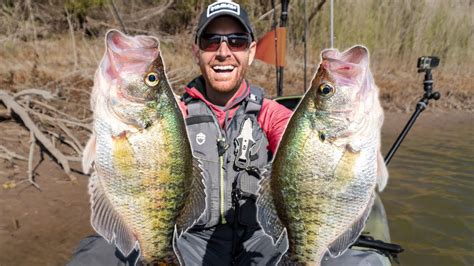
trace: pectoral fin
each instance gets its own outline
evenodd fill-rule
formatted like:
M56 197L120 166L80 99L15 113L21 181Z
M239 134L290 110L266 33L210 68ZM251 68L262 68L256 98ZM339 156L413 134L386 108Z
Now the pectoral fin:
M95 133L93 133L87 143L83 151L82 160L82 166L84 173L88 174L90 173L92 169L92 165L95 159L96 153L96 137Z

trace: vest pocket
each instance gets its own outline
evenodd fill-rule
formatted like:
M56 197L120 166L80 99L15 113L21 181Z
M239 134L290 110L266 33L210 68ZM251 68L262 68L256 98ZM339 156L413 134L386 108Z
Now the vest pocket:
M243 225L250 226L258 226L257 215L256 199L258 195L259 183L259 177L257 173L250 173L246 171L242 171L239 175L237 180L240 184L240 199L238 200L239 208L238 215L239 223Z
M217 139L215 134L211 134L212 130L211 132L206 126L202 125L192 125L187 127L190 140L193 152L193 154L195 157L204 161L209 161L216 162L218 161L217 150Z

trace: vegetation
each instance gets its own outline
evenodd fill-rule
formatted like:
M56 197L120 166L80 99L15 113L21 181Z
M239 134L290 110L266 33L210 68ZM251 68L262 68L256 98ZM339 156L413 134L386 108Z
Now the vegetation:
M27 0L15 1L7 0L0 5L0 85L3 90L15 91L44 85L57 86L64 76L73 73L76 80L83 80L83 90L89 90L94 71L103 52L103 36L108 28L121 28L121 20L129 34L151 34L159 37L171 79L177 92L198 72L191 58L190 47L193 41L193 33L198 17L210 0L113 0L39 0L35 1ZM407 111L412 108L421 92L421 74L416 74L416 59L423 55L438 55L441 59L441 65L434 73L435 89L441 91L443 99L434 106L450 109L474 110L472 103L472 87L474 58L473 29L474 4L467 0L450 0L390 1L368 0L336 1L334 7L335 47L343 50L355 44L364 44L371 52L371 63L377 84L381 87L383 103L387 109ZM285 70L285 95L300 94L304 91L303 83L303 64L304 0L291 0L289 8L287 63ZM308 18L308 80L318 67L320 50L329 47L329 0L307 1L306 10ZM272 10L272 1L262 0L241 0L241 4L248 10L258 38L269 31L275 22ZM270 97L275 95L275 68L257 61L253 65L249 75L250 80L266 88ZM279 1L275 1L277 22L280 14ZM114 12L113 3L118 13ZM51 81L58 81L52 85Z

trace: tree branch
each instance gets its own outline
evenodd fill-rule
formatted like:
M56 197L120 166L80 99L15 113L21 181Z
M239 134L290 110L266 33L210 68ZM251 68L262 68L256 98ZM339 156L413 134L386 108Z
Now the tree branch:
M68 161L65 157L65 155L57 149L54 146L49 140L38 128L23 107L18 104L14 99L14 98L4 91L0 91L0 100L8 107L14 112L18 115L30 132L49 152L61 165L71 181L76 181L77 179L71 172Z

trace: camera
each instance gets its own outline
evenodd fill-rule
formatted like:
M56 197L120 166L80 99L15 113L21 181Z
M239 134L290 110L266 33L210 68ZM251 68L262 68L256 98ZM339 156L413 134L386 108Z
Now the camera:
M417 69L418 67L418 72L421 72L432 69L438 66L440 61L441 60L437 57L433 56L423 56L419 58L418 57Z

